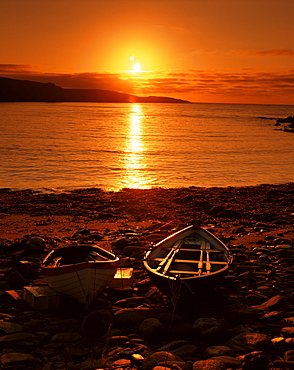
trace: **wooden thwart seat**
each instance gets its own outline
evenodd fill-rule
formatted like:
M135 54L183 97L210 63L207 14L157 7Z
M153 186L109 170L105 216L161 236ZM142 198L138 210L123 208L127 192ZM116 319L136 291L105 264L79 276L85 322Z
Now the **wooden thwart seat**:
M227 262L223 261L211 261L211 257L210 253L224 253L220 250L210 249L210 243L204 240L201 241L200 248L194 249L185 248L181 248L182 241L178 240L172 247L163 249L169 251L165 257L159 257L151 258L150 261L159 262L158 266L154 269L159 272L161 271L163 275L168 272L174 274L184 274L197 275L210 274L212 265L217 265L221 267L227 265ZM200 256L198 260L194 259L175 258L178 251L200 252ZM172 267L172 263L179 263L196 265L197 271L192 271L186 270L182 268L181 270L175 269L169 269Z
M195 260L179 259L174 259L173 262L178 263L185 263L198 264L199 262L199 260ZM209 261L211 265L212 264L227 264L227 262L221 261ZM152 258L151 261L159 262L165 259L163 258ZM202 261L206 263L208 261Z
M191 248L182 248L179 250L189 252L201 252L201 249L197 248L198 249L193 248L189 249ZM210 249L209 248L209 252L214 253L223 253L223 251L222 250ZM171 250L171 248L160 248L163 250Z

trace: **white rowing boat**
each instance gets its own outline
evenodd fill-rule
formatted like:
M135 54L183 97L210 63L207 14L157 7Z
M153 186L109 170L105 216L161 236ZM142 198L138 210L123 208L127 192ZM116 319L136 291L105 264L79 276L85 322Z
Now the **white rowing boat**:
M44 279L51 288L58 292L71 297L82 304L87 305L92 302L99 292L103 291L105 287L109 285L113 279L118 266L119 258L112 253L96 245L75 245L51 251L42 262L41 268Z

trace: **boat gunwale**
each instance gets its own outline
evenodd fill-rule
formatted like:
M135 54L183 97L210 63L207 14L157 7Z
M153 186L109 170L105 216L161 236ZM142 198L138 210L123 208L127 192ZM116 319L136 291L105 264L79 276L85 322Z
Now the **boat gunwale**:
M51 250L43 260L41 264L41 268L43 275L48 276L61 275L82 270L87 269L116 269L118 266L119 258L114 253L94 244L78 244L60 248ZM50 259L54 258L54 254L62 256L62 252L66 250L73 249L83 248L84 247L95 250L99 250L105 253L109 256L109 260L87 260L75 263L68 264L62 265L46 265L46 263L50 263Z
M155 244L149 249L145 255L143 262L144 265L147 270L154 275L169 280L181 280L186 281L204 278L206 279L213 278L214 276L224 272L228 269L232 262L232 256L228 247L220 240L214 235L207 230L201 227L193 225L191 225L170 235L159 242ZM208 274L188 276L183 276L183 274L178 274L182 276L176 276L166 275L162 273L157 271L156 268L151 268L149 264L149 259L151 254L162 245L166 244L168 242L173 239L177 240L181 239L181 235L192 229L195 229L195 232L200 231L206 234L214 240L218 245L222 247L225 254L227 258L227 264L222 268L212 272Z

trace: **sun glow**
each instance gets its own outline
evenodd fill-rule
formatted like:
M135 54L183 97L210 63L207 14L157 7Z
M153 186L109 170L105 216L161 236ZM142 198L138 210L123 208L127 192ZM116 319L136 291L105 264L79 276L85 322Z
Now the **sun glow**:
M137 73L135 72L140 72L141 68L141 64L138 62L134 64L132 70L133 68L133 72L134 72Z

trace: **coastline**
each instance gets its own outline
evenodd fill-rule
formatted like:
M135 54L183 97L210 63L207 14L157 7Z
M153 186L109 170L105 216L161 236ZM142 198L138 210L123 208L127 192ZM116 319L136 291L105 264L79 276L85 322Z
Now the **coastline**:
M108 229L118 229L122 227L146 229L149 233L149 228L162 230L162 225L169 225L164 227L168 232L196 222L205 227L211 227L221 234L226 237L236 228L241 226L252 228L259 223L274 224L276 228L293 228L294 214L293 216L294 182L280 185L272 185L268 184L244 187L208 188L195 187L167 189L157 188L144 190L130 189L124 189L118 192L105 191L98 188L81 189L60 193L43 193L31 190L20 190L0 189L1 212L0 217L0 238L12 241L30 234L47 235L51 237L69 237L82 228L101 231Z

